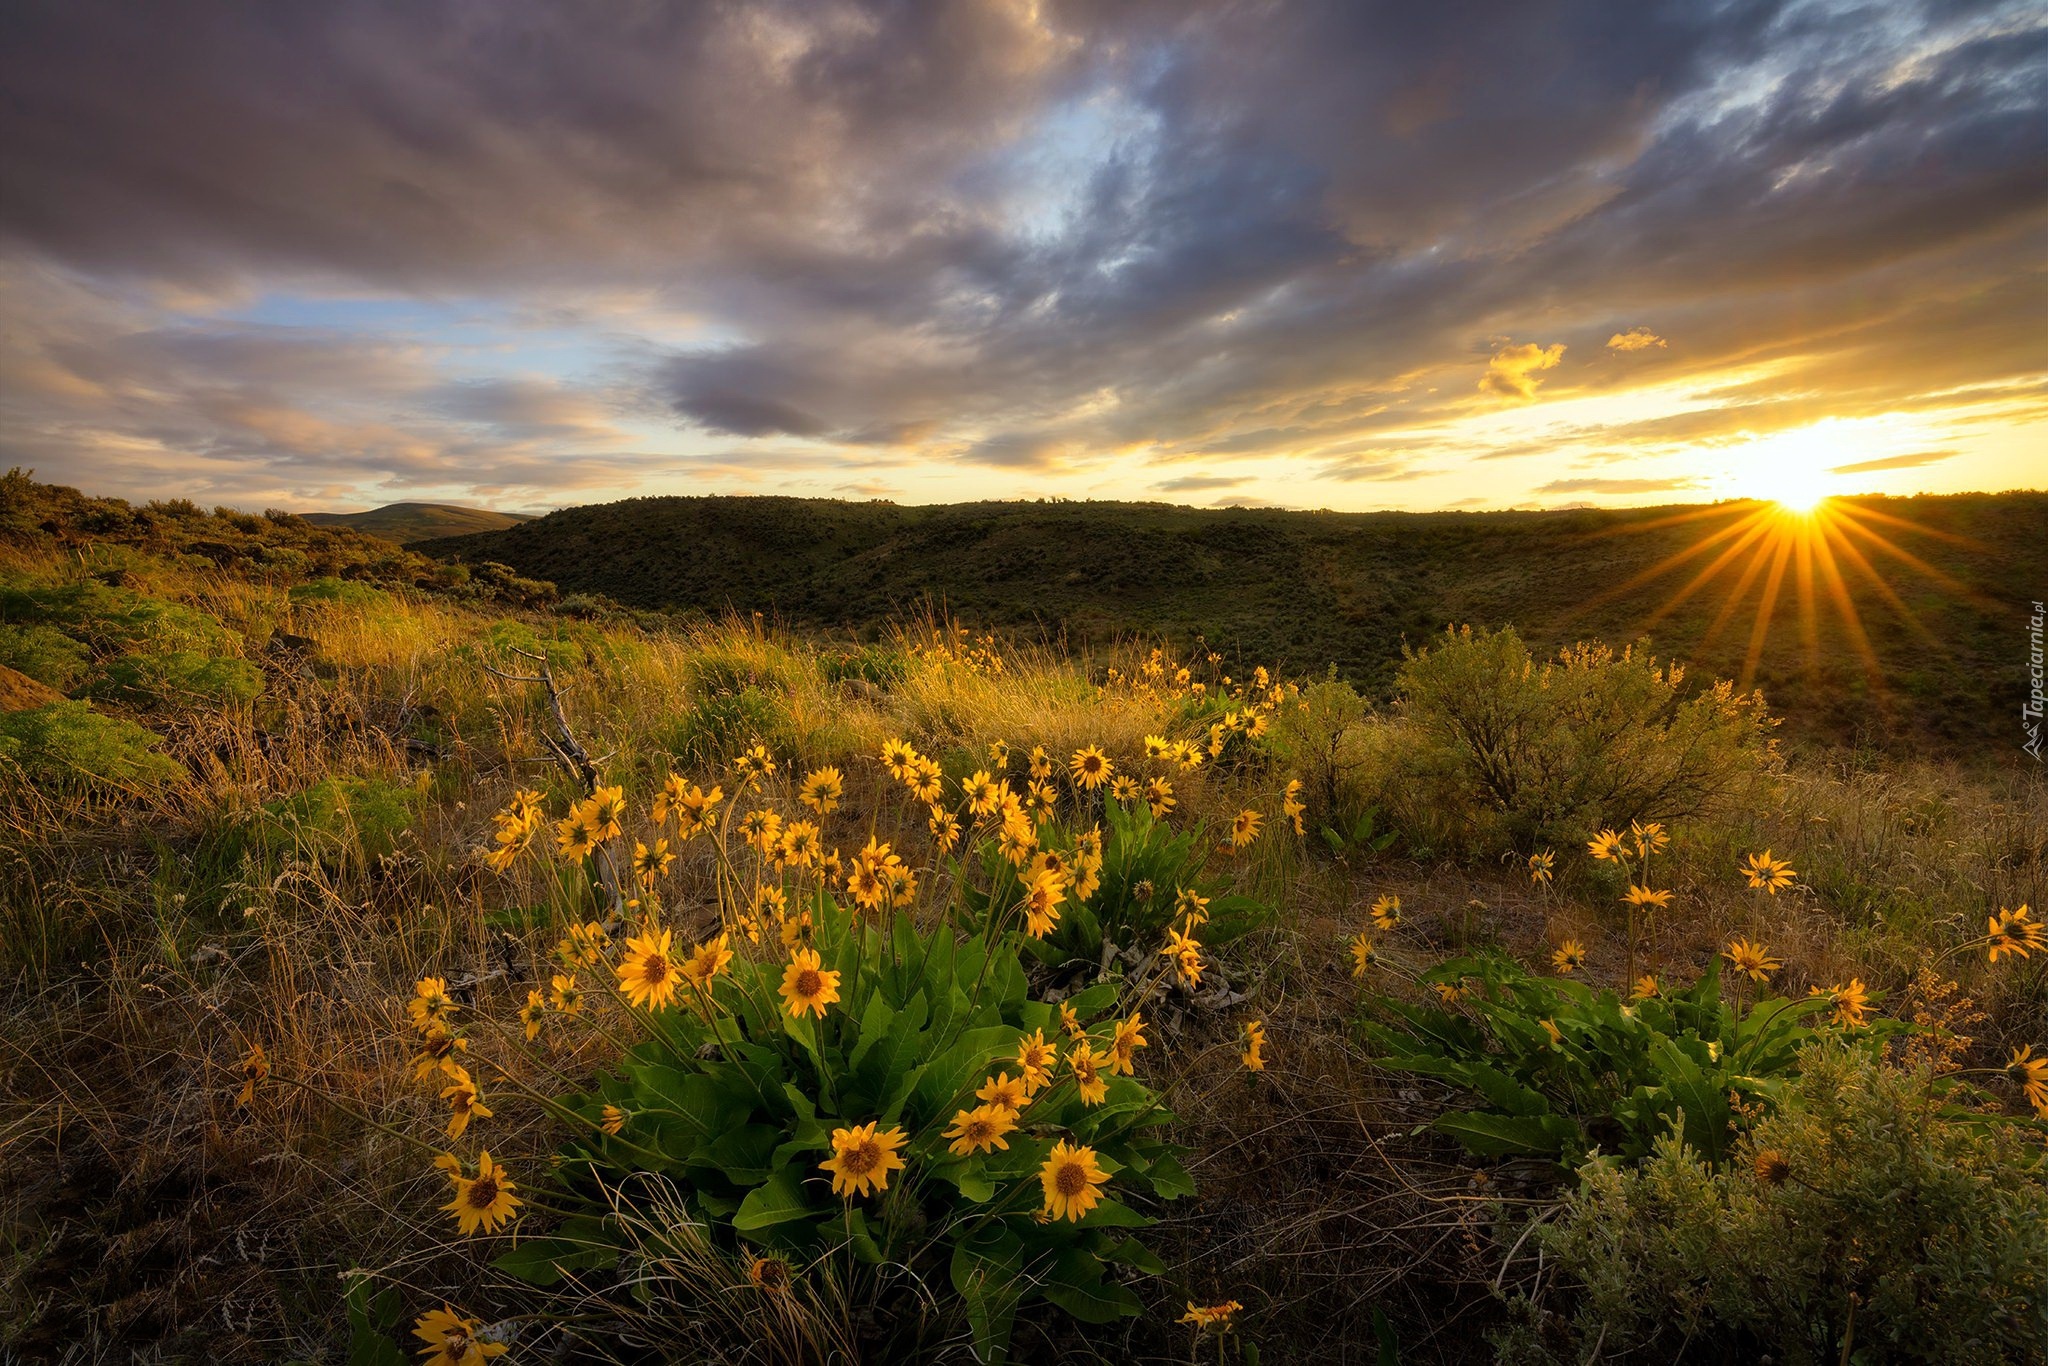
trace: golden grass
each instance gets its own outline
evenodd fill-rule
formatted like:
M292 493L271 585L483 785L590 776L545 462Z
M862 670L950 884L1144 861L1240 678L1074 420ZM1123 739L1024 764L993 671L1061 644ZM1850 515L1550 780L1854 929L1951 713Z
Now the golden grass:
M0 1195L13 1233L0 1279L0 1342L29 1358L74 1346L90 1359L151 1343L238 1361L332 1354L343 1336L336 1273L357 1266L402 1289L409 1314L451 1297L479 1312L517 1310L435 1213L444 1183L408 1136L432 1141L443 1106L404 1075L398 1009L420 975L449 976L470 1019L509 1029L549 935L492 923L504 906L569 903L558 878L536 863L499 879L476 866L492 812L518 786L567 784L543 764L534 690L494 678L471 652L493 620L431 599L367 608L294 604L281 586L143 564L138 582L247 630L249 656L270 662L266 696L231 713L155 717L194 779L145 801L64 801L18 789L0 809L0 922L9 974ZM1501 1267L1492 1190L1439 1144L1405 1137L1428 1114L1420 1096L1374 1071L1347 1026L1359 999L1340 945L1381 891L1402 896L1408 923L1387 939L1386 989L1449 952L1497 941L1532 962L1567 935L1590 946L1589 980L1621 981L1620 911L1576 850L1561 850L1558 887L1533 888L1519 868L1326 859L1283 830L1274 794L1285 772L1204 770L1176 777L1177 820L1223 824L1243 804L1266 811L1269 834L1229 871L1282 904L1279 924L1240 947L1229 971L1270 1031L1268 1072L1253 1078L1235 1063L1236 1016L1179 1020L1146 1059L1176 1110L1204 1197L1168 1221L1172 1284L1198 1300L1241 1298L1281 1359L1311 1360L1362 1333L1361 1298L1400 1295L1406 1343L1445 1361L1477 1358L1429 1322L1473 1309ZM1655 969L1689 976L1734 933L1763 937L1788 961L1780 988L1794 994L1855 975L1897 996L1925 957L1969 936L1998 905L2043 904L2048 788L2038 776L1919 769L1790 772L1719 822L1680 830L1667 866L1679 908L1650 922L1642 949ZM671 765L655 738L702 698L693 681L712 659L768 680L794 742L781 781L828 762L845 769L848 793L833 841L854 848L870 833L921 849L923 812L891 790L876 759L882 740L902 735L934 755L984 756L993 741L1065 756L1094 743L1125 764L1172 721L1174 701L1098 686L1108 667L1136 668L1138 648L1077 660L1043 648L1007 650L1002 673L916 656L887 688L828 683L816 645L750 621L664 635L592 626L563 677L572 727L640 808ZM263 806L333 776L374 778L419 793L410 825L387 856L256 840ZM2042 960L1992 971L1973 953L1943 965L1990 1014L1983 1048L2041 1039L2048 1003ZM529 1107L506 1104L489 1124L491 1152L536 1175L558 1137ZM608 1057L589 1037L540 1052L502 1049L517 1085L588 1075ZM730 1268L689 1249L666 1249L659 1300L677 1312ZM709 923L716 870L700 846L676 867L672 903L686 929ZM1801 869L1801 888L1774 899L1741 890L1733 859L1767 845ZM280 1079L247 1111L233 1106L242 1052L262 1041ZM843 1333L828 1305L787 1326L796 1344ZM265 647L272 631L317 641L309 669ZM0 548L0 568L64 575L65 565ZM1109 1355L1144 1360L1154 1347L1127 1341ZM1369 716L1346 746L1379 743Z

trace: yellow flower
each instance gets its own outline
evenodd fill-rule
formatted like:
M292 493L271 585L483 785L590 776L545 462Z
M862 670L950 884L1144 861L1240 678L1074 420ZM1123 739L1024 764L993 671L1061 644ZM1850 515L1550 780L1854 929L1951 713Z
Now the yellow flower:
M1190 888L1183 888L1177 896L1175 906L1175 916L1186 919L1191 931L1194 927L1207 923L1209 898Z
M1462 1001L1468 993L1462 985L1440 982L1431 984L1432 988L1445 1005L1455 1005Z
M606 931L600 923L592 921L570 926L564 937L557 945L554 951L555 957L566 966L571 968L594 966L602 961L608 941Z
M600 841L594 822L594 815L584 804L580 804L557 823L557 849L562 856L571 860L580 860L590 855Z
M1119 774L1111 780L1110 791L1112 798L1121 803L1129 803L1138 797L1140 789L1136 779L1126 774Z
M777 771L775 760L765 745L757 744L734 759L731 766L734 773L744 779L771 776Z
M722 787L715 785L707 792L692 784L673 799L673 807L677 822L679 838L689 839L710 827L712 811L723 799Z
M257 1087L269 1078L271 1069L261 1043L252 1045L245 1057L241 1067L244 1083L237 1097L236 1105L245 1106L252 1104Z
M736 828L744 842L765 856L772 856L779 849L783 823L781 816L773 811L760 809L748 813L738 821Z
M1242 1309L1242 1305L1234 1299L1220 1304L1199 1307L1192 1301L1185 1302L1187 1311L1177 1322L1191 1324L1197 1333L1212 1331L1221 1334L1231 1330L1233 1315Z
M977 1107L957 1111L951 1126L943 1136L953 1140L948 1149L955 1156L966 1156L999 1148L1007 1151L1009 1146L1005 1135L1016 1128L1015 1112L1001 1106L985 1104Z
M1057 1061L1057 1050L1045 1040L1042 1028L1021 1039L1016 1061L1028 1092L1034 1093L1050 1081L1052 1067Z
M1867 988L1860 978L1853 978L1847 986L1837 984L1824 991L1818 987L1811 989L1811 995L1825 995L1831 998L1837 1023L1847 1028L1856 1028L1865 1025L1870 1008L1870 998Z
M2024 959L2030 957L2033 949L2048 948L2048 927L2032 920L2029 906L2024 904L2013 911L2002 910L1989 920L1986 940L1988 961L1995 963L2002 954L2016 954Z
M822 816L831 814L838 806L843 795L843 776L837 767L827 766L810 773L803 781L799 793L799 801Z
M803 870L816 865L822 846L821 831L815 823L800 820L788 822L783 831L776 857L783 863Z
M1550 1043L1553 1048L1561 1048L1563 1040L1562 1033L1552 1020L1546 1019L1538 1022L1549 1037Z
M625 955L617 970L620 990L632 1005L658 1010L668 1005L677 989L678 973L672 958L672 931L650 929L628 940Z
M1552 962L1555 969L1561 973L1572 973L1583 967L1585 959L1585 949L1576 939L1567 939L1552 953Z
M699 992L708 992L714 980L727 969L734 955L728 946L729 934L721 933L712 939L699 944L680 968L681 976Z
M573 1015L580 1013L583 1002L581 991L573 974L553 974L551 978L550 1002L554 1008L564 1014Z
M459 1074L452 1085L440 1091L441 1098L450 1102L453 1111L446 1131L451 1139L460 1137L472 1118L490 1118L493 1113L483 1102L477 1087L467 1070L459 1070Z
M1757 1151L1752 1160L1752 1170L1759 1181L1770 1186L1780 1185L1791 1176L1791 1164L1784 1154L1776 1149L1762 1149Z
M658 838L654 846L650 847L636 840L634 844L631 866L641 887L651 887L658 878L667 874L676 857L669 849L668 840Z
M1731 942L1722 955L1738 971L1745 973L1755 982L1766 981L1770 973L1783 966L1782 961L1769 956L1767 946L1744 939L1738 939Z
M1146 735L1142 742L1145 754L1148 759L1157 760L1167 757L1171 750L1170 744L1162 737L1155 735Z
M1741 867L1750 888L1765 890L1774 896L1782 889L1791 885L1797 874L1787 862L1774 859L1769 849L1760 854L1751 854L1746 857Z
M538 1037L543 1027L544 1016L547 1009L547 999L539 989L529 989L527 996L527 1000L518 1013L527 1040L532 1041Z
M929 804L937 801L941 795L943 771L937 761L921 757L916 761L914 774L909 784L914 797Z
M490 1358L508 1351L507 1344L480 1341L475 1337L480 1325L476 1320L463 1317L445 1304L442 1309L429 1311L415 1319L414 1336L429 1345L420 1351L423 1366L480 1366Z
M1643 823L1631 822L1631 833L1635 840L1637 856L1644 857L1661 850L1670 842L1661 823Z
M452 1076L459 1068L454 1054L467 1050L468 1040L454 1036L443 1029L423 1035L419 1050L412 1056L415 1080L425 1081L438 1070Z
M1242 1051L1242 1060L1248 1069L1254 1071L1263 1071L1265 1066L1263 1051L1265 1040L1265 1034L1262 1022L1254 1019L1246 1025L1244 1031L1244 1047Z
M1005 1070L986 1079L982 1087L975 1092L976 1098L992 1105L1007 1109L1013 1113L1020 1112L1028 1102L1030 1091L1023 1078L1011 1078Z
M964 784L971 812L978 817L986 817L994 812L1006 790L1006 784L996 783L987 770L976 770Z
M1244 809L1233 819L1231 834L1231 848L1242 849L1252 844L1258 837L1263 820L1263 816L1255 810Z
M1352 977L1362 979L1369 968L1377 962L1377 956L1368 933L1361 931L1350 941L1349 948L1354 961Z
M599 1124L599 1128L607 1135L616 1136L622 1132L627 1119L627 1113L615 1105L607 1104L602 1107Z
M1306 808L1300 799L1304 783L1298 778L1292 778L1283 790L1282 799L1283 817L1291 821L1297 835L1306 834L1303 818Z
M1043 745L1036 745L1032 750L1029 757L1028 770L1030 778L1036 781L1043 781L1051 776L1053 765Z
M478 1174L474 1177L464 1177L453 1158L437 1159L437 1164L448 1170L456 1192L450 1203L439 1208L456 1216L460 1233L466 1236L479 1231L492 1232L513 1217L514 1211L524 1203L513 1194L517 1188L506 1168L494 1165L489 1152L480 1153Z
M1602 829L1588 845L1588 851L1596 860L1614 862L1620 862L1623 836L1611 829Z
M1080 1041L1070 1051L1067 1058L1068 1067L1075 1080L1077 1093L1085 1105L1101 1104L1107 1095L1107 1078L1105 1074L1108 1058L1096 1052L1088 1042Z
M900 1125L882 1133L876 1133L878 1121L859 1126L834 1130L832 1137L834 1156L820 1163L821 1169L832 1174L832 1193L847 1196L861 1196L886 1190L890 1172L904 1169L906 1165L897 1152L908 1139Z
M1098 747L1091 745L1074 753L1069 764L1069 772L1075 784L1086 791L1100 788L1113 775L1114 766Z
M2014 1049L2007 1065L2007 1073L2014 1083L2021 1086L2027 1100L2041 1118L2048 1119L2048 1057L2032 1058L2032 1045Z
M914 781L919 756L914 748L900 739L890 739L883 744L881 754L882 761L893 778L900 782L909 783Z
M1200 956L1201 942L1193 937L1191 930L1187 932L1177 929L1169 929L1167 943L1160 951L1161 956L1174 959L1179 973L1191 986L1199 986L1200 977L1203 969Z
M1370 916L1375 927L1382 931L1392 931L1401 921L1401 899L1397 896L1381 894L1370 907Z
M1546 885L1552 882L1554 874L1554 852L1546 850L1530 855L1527 862L1528 871L1532 884Z
M935 843L942 852L950 852L960 836L961 828L957 818L943 808L935 805L930 808L928 827Z
M1155 776L1146 780L1143 787L1143 793L1151 813L1156 818L1165 818L1177 804L1172 785L1165 777Z
M619 835L626 812L626 804L622 788L618 786L598 787L583 804L594 834L594 841L599 843Z
M755 1287L771 1294L785 1293L790 1286L791 1274L788 1264L779 1258L749 1254L749 1280Z
M1621 900L1635 908L1665 909L1669 906L1673 893L1668 890L1652 890L1643 886L1632 884Z
M840 1000L839 990L840 972L822 968L822 956L813 949L798 948L793 951L790 963L786 967L779 993L785 1000L788 1013L792 1018L800 1018L807 1009L819 1019L823 1018L827 1006Z
M991 742L988 747L988 753L992 764L998 769L1006 767L1009 758L1010 748L1007 742L999 739Z
M1040 1177L1044 1195L1044 1211L1052 1219L1067 1219L1078 1223L1101 1199L1100 1187L1110 1179L1097 1163L1093 1148L1061 1140L1053 1146L1041 1170Z
M1639 1000L1644 1000L1655 996L1660 988L1657 978L1652 974L1644 974L1637 979L1633 986L1631 993L1632 999Z
M407 1002L407 1011L412 1026L424 1034L446 1026L456 1009L455 1003L448 994L445 979L438 977L427 977L417 982L414 997Z
M1027 933L1034 937L1042 937L1052 931L1060 916L1060 906L1065 894L1065 882L1057 872L1046 871L1034 876L1026 888L1022 904L1025 915Z
M1136 1049L1149 1045L1142 1032L1145 1025L1141 1012L1134 1011L1132 1015L1116 1023L1106 1054L1109 1070L1116 1075L1134 1076L1134 1054ZM1069 1031L1079 1037L1077 1030L1071 1027Z

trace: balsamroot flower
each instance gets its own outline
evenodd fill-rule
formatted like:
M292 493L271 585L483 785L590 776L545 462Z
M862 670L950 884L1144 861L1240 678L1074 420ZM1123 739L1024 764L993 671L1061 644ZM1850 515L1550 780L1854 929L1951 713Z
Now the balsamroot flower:
M414 1336L428 1345L420 1351L423 1366L480 1366L491 1358L506 1353L507 1344L481 1341L476 1336L480 1326L477 1320L464 1317L445 1304L442 1309L429 1311L415 1320Z
M977 1107L957 1111L951 1126L943 1136L952 1140L948 1150L955 1156L965 1156L998 1148L1007 1150L1009 1145L1005 1136L1017 1128L1015 1112L1001 1106L985 1104Z
M827 1006L840 1000L839 987L841 973L822 968L822 957L817 951L807 948L795 948L779 989L791 1018L800 1018L808 1009L818 1020L823 1018Z
M1722 955L1735 970L1746 974L1755 982L1765 982L1770 974L1783 966L1782 960L1771 957L1766 945L1744 939L1738 939L1731 942Z
M1585 950L1582 944L1575 939L1567 939L1553 952L1551 960L1554 968L1560 973L1569 974L1577 971L1583 967L1585 962Z
M619 988L632 1005L656 1010L666 1007L674 996L681 975L672 957L672 931L650 929L628 940L625 955L618 968Z
M821 1169L831 1174L833 1194L852 1197L886 1190L890 1172L904 1169L906 1165L897 1152L907 1141L907 1135L900 1126L877 1134L878 1121L855 1127L837 1129L832 1133L833 1156L820 1163Z
M460 1233L466 1236L480 1231L488 1233L510 1220L523 1202L512 1193L517 1189L507 1168L494 1164L489 1152L480 1153L478 1172L473 1178L464 1176L458 1159L449 1154L436 1159L436 1164L448 1173L455 1187L454 1199L440 1208L455 1215Z
M1060 1140L1053 1146L1039 1174L1044 1194L1044 1211L1051 1219L1067 1219L1078 1223L1101 1199L1100 1187L1110 1179L1099 1165L1093 1148Z

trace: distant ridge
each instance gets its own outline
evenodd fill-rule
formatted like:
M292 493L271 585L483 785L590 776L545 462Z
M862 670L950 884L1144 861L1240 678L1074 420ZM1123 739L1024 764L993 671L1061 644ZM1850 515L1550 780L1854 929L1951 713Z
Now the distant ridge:
M1590 637L1619 647L1648 632L1660 654L1690 661L1697 677L1739 677L1748 663L1793 737L1935 745L1962 753L2017 755L2026 608L2048 577L2048 492L1841 500L1949 580L1946 585L1862 539L1837 551L1867 648L1822 590L1810 630L1796 608L1798 568L1787 566L1774 623L1749 659L1753 618L1770 574L1730 568L1701 592L1683 590L1713 555L1700 546L1757 504L1691 508L1423 514L1198 510L1159 504L1028 502L915 506L777 497L658 497L566 509L498 531L412 546L435 558L505 563L518 573L641 608L759 612L796 626L870 632L891 616L937 602L972 625L1062 633L1073 647L1135 635L1206 641L1238 667L1264 662L1313 677L1331 667L1378 698L1388 695L1405 646L1425 645L1449 623L1512 624L1542 654ZM1850 552L1883 566L1882 590L1853 564ZM1873 690L1859 660L1868 647L1885 683Z
M416 502L400 502L360 513L305 513L305 520L316 525L349 527L402 544L423 540L500 531L532 519L528 516L459 506Z

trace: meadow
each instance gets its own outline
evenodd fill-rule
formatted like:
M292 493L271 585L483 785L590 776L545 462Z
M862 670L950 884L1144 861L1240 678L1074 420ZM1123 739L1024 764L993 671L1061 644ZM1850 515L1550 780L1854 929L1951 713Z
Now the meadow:
M24 1361L1109 1361L1113 1362L2040 1361L2048 1326L2048 933L2042 930L2048 786L2031 764L1782 742L1777 703L1619 640L1528 644L1496 620L1404 619L1380 685L1134 629L1058 638L929 612L818 621L653 613L559 595L520 559L458 565L297 518L90 499L13 473L0 487L0 783L5 782L2 1345Z

